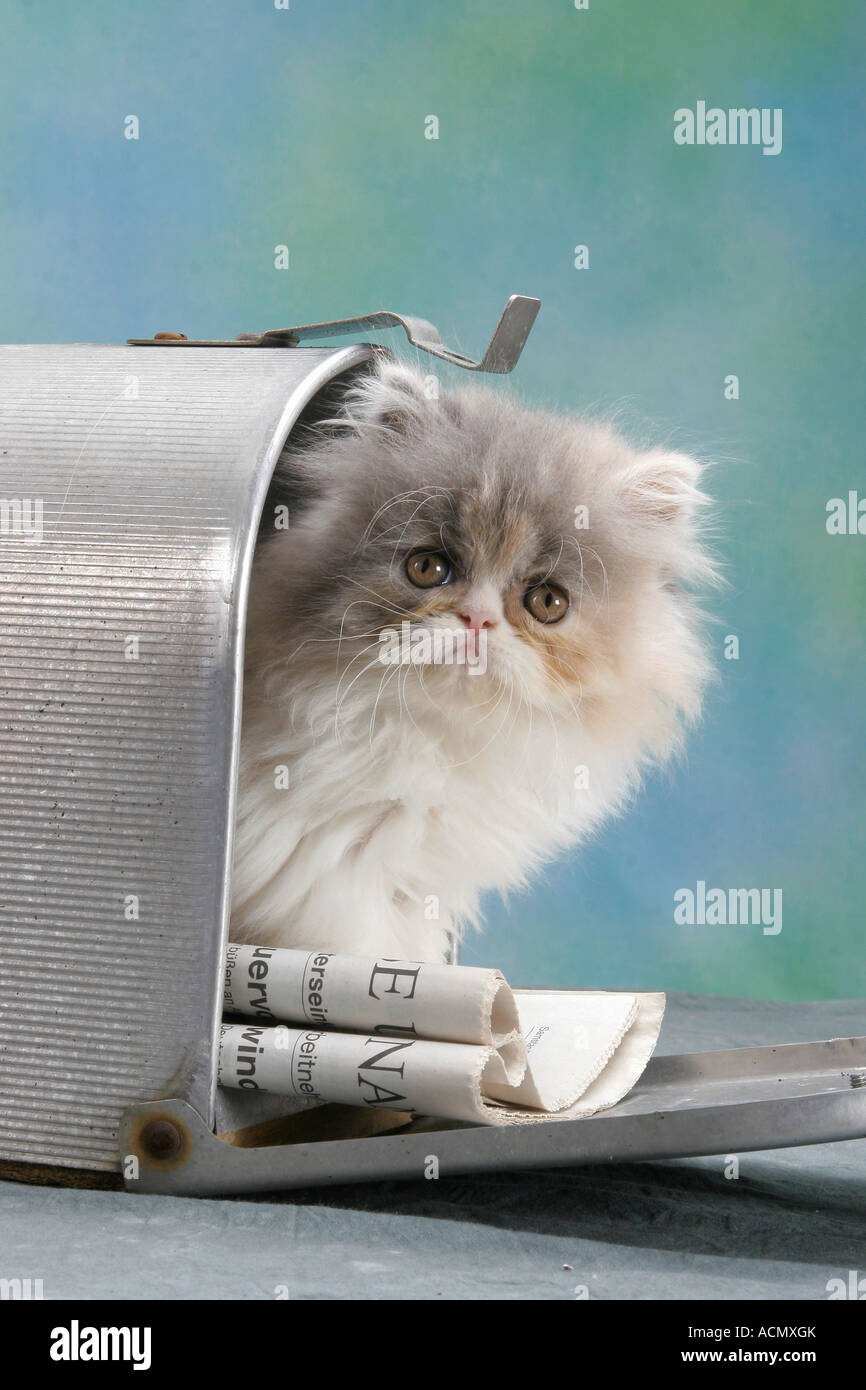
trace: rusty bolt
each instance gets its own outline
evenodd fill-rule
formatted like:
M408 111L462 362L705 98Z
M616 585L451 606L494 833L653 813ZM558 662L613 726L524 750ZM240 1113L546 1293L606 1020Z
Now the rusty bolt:
M159 332L154 335L154 340L164 340L183 341L187 340L187 335L177 332Z
M175 1159L180 1153L184 1145L183 1132L177 1124L167 1119L155 1119L148 1122L143 1128L140 1134L140 1143L143 1150L149 1157L155 1160Z

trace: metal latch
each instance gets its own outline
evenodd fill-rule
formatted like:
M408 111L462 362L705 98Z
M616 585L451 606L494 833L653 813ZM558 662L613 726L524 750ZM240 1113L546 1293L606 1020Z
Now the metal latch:
M501 374L509 373L517 363L540 307L540 299L513 294L506 303L486 350L480 360L476 361L445 346L436 327L426 320L385 310L355 317L268 331L261 334L245 333L232 340L195 340L178 333L159 333L149 339L127 339L128 344L136 346L202 347L295 347L304 339L327 338L374 329L402 327L412 345L438 358L467 370Z

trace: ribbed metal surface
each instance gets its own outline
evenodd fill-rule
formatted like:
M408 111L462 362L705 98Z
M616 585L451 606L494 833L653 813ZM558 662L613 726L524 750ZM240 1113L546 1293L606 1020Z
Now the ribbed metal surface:
M73 345L0 348L0 1158L100 1169L117 1167L117 1123L127 1104L171 1095L187 1100L210 1123L213 1102L215 1031L227 913L244 604L256 520L276 455L300 408L329 378L368 357L368 349L165 349Z

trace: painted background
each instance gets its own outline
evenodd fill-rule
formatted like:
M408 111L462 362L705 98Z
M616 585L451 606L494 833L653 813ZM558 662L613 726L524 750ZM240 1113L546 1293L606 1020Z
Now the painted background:
M634 812L508 907L490 903L488 930L463 955L501 965L515 983L662 987L791 999L866 995L864 889L866 536L828 536L826 501L866 485L861 381L864 9L852 0L594 1L582 12L569 0L294 0L282 11L271 0L5 1L1 61L0 323L5 341L117 341L167 328L218 337L386 306L430 317L452 344L479 351L510 291L539 295L544 307L511 388L529 400L570 409L620 409L624 422L719 461L712 478L730 587L716 602L720 682L684 765L651 783ZM676 147L672 113L701 99L711 105L783 108L783 152L773 158L752 147ZM765 937L759 927L676 927L672 894L701 878L712 886L782 888L783 932ZM721 659L726 634L739 636L739 661ZM275 245L290 247L290 270L274 269ZM574 270L574 245L589 246L590 268ZM740 400L724 399L727 374L740 377ZM140 139L124 139L124 117L139 117ZM423 138L428 114L440 118L439 140Z

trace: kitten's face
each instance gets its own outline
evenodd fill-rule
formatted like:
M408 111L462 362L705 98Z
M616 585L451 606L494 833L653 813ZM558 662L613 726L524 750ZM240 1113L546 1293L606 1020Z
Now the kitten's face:
M495 686L509 684L528 702L539 705L559 696L571 699L580 694L585 648L591 644L592 613L604 599L604 562L589 540L579 540L568 498L523 486L501 466L493 473L459 474L466 461L455 459L452 472L438 471L439 483L407 476L407 488L388 499L368 522L363 543L343 569L343 579L353 591L343 630L356 634L395 630L408 621L416 641L418 678L435 691L453 682L476 684L480 675ZM441 634L440 653L455 652L451 662L432 659L424 660L425 648L416 638L419 631ZM479 686L464 692L468 699L482 694Z
M615 705L669 699L685 709L691 698L679 688L684 682L699 686L703 670L692 612L675 582L707 571L692 528L699 465L679 454L636 454L612 430L524 410L489 392L471 390L428 400L421 375L387 363L348 398L353 431L292 461L315 496L286 531L265 544L257 569L251 624L260 659L273 660L273 643L302 661L336 663L345 679L376 693L391 668L382 659L389 632L414 638L416 657L397 674L405 698L415 680L419 696L445 694L478 706L504 690L532 708L574 713L578 718L616 721ZM442 633L444 645L418 642L421 633Z

